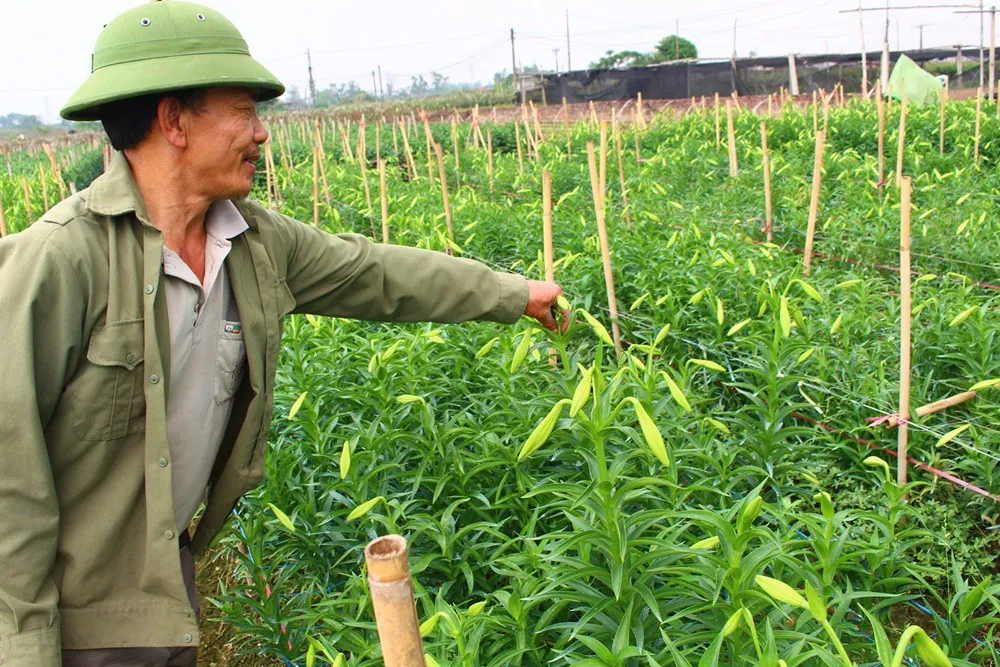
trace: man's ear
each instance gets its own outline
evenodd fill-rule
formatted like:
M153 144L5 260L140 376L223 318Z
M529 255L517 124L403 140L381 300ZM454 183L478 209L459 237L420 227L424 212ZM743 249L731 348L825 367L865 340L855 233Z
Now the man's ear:
M157 108L156 124L164 138L171 144L177 148L182 149L187 147L189 127L188 118L180 101L175 98L167 96L159 101Z

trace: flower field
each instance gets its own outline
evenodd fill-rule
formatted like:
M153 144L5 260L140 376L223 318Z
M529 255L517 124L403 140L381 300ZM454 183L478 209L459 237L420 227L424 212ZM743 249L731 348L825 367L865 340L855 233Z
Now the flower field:
M381 665L361 550L377 535L396 532L407 537L428 665L1000 665L997 530L1000 520L1000 352L997 348L1000 129L996 106L972 101L935 106L907 108L901 171L911 179L912 410L972 389L976 397L940 412L911 416L908 424L909 482L897 485L897 427L865 420L900 413L901 184L895 177L902 106L895 100L885 112L884 179L880 184L876 103L857 100L829 108L810 271L802 269L821 108L788 104L766 117L735 107L731 166L725 113L708 106L606 127L604 162L598 123L520 123L344 123L327 118L273 117L268 168L259 170L254 197L306 223L442 251L545 279L543 173L551 179L553 270L572 309L568 331L556 335L526 320L511 328L488 323L395 325L294 315L286 321L266 482L244 500L214 555L231 559L238 569L210 604L237 631L246 648L295 665ZM101 151L14 154L9 173L0 162L0 190L8 233L42 214L42 180L52 204L67 174L94 168ZM609 303L595 205L605 217L617 308ZM767 243L761 121L766 119L773 230ZM595 143L595 172L603 161L607 194L593 191L587 143ZM385 160L386 213L381 215L378 159ZM615 347L614 310L623 348ZM443 149L434 155L426 131Z

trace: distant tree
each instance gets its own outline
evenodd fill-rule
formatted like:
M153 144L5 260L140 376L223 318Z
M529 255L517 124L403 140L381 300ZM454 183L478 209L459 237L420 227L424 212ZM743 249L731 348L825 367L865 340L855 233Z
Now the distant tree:
M42 127L45 123L36 115L28 115L17 113L11 113L0 117L0 128L5 129L33 129Z
M652 54L643 53L631 50L627 50L616 52L612 50L608 50L602 58L590 64L590 68L602 69L613 68L621 68L641 66L650 64Z
M688 40L675 35L670 35L665 37L657 44L653 53L656 62L668 61L678 59L697 58L697 49L693 43Z

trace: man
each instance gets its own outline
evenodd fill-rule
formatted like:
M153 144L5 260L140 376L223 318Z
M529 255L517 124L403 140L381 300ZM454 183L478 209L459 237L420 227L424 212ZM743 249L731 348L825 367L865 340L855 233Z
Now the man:
M177 1L146 4L123 14L104 27L93 53L92 74L60 112L69 120L102 120L116 153L106 173L85 190L58 204L27 230L0 242L0 413L0 665L18 667L137 665L195 665L198 629L192 555L206 548L240 497L262 478L283 315L296 312L377 320L454 322L479 318L511 323L525 313L554 328L551 311L559 286L496 273L479 263L427 251L372 243L360 235L332 236L246 201L266 131L256 115L255 102L280 96L283 84L251 58L239 31L220 14L200 5ZM192 538L186 530L201 502L207 505Z

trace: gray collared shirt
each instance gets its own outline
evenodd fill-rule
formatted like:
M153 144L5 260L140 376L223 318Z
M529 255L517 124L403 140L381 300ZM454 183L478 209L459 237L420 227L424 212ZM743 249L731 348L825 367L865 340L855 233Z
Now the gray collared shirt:
M244 372L246 355L241 323L224 262L232 246L231 240L248 229L247 223L228 199L213 203L206 214L205 226L207 231L204 282L200 281L177 253L167 247L163 247L163 272L170 331L171 355L169 393L167 397L167 433L171 458L173 503L178 530L185 530L204 498L208 481L232 408L232 398Z

